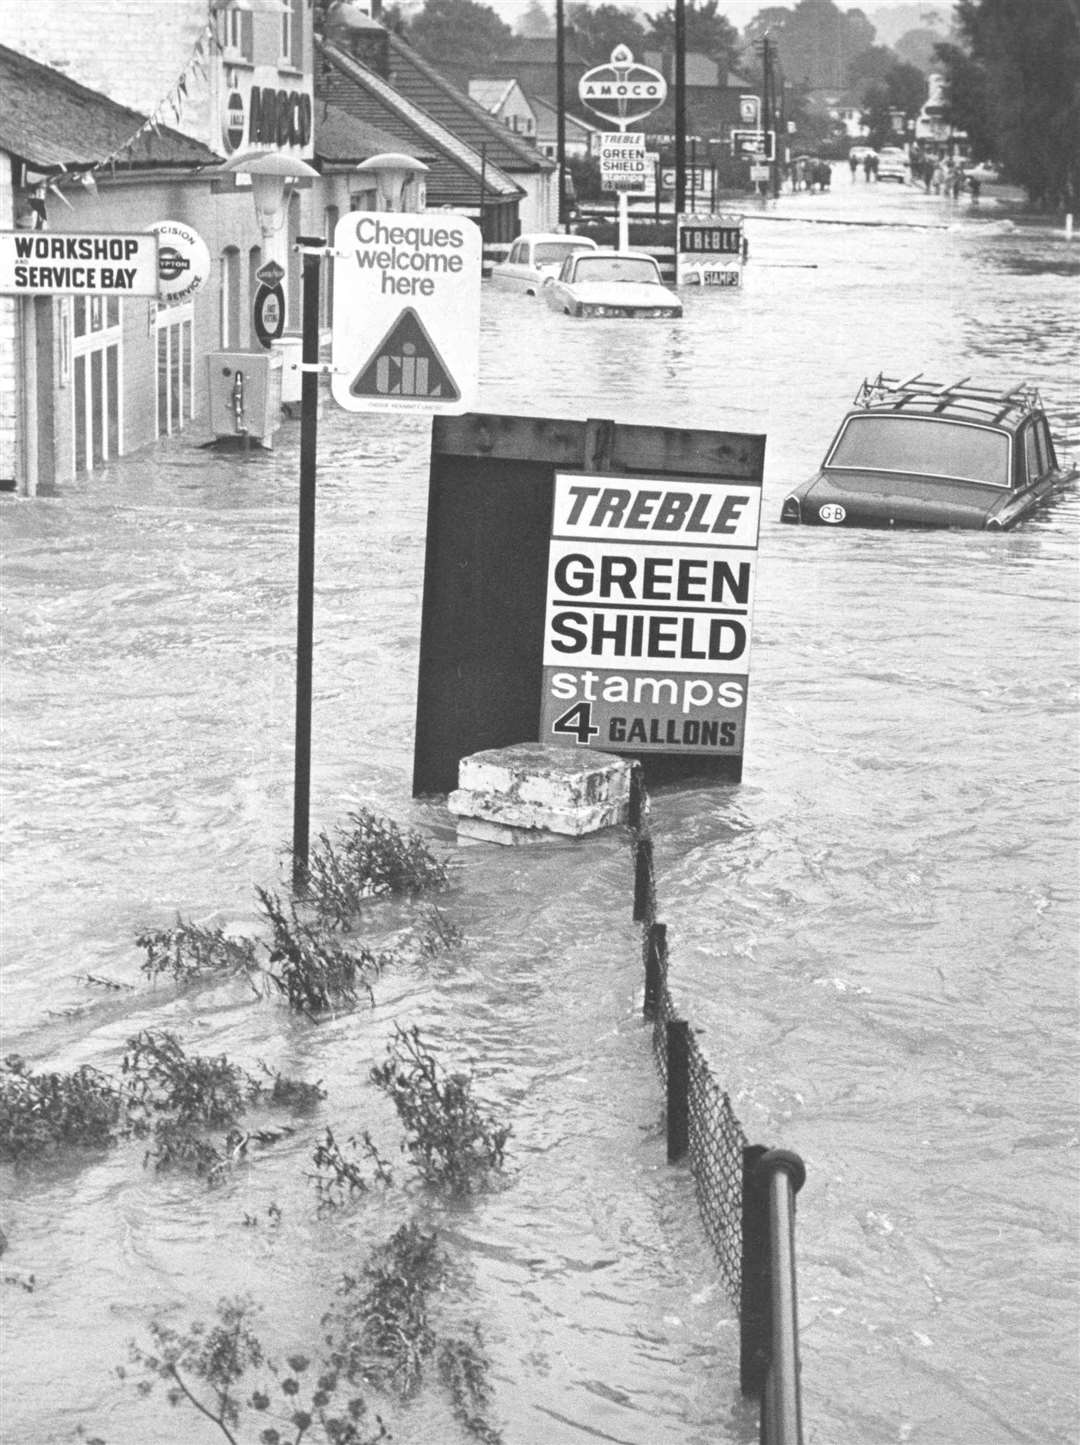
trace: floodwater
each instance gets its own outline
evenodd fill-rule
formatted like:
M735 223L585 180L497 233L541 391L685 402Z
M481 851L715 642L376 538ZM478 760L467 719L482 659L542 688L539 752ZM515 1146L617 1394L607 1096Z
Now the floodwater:
M1011 535L859 533L778 526L785 488L814 468L857 384L868 372L1039 384L1061 449L1080 453L1079 241L941 199L838 178L832 194L789 196L749 212L750 263L741 293L691 294L681 322L578 322L484 289L480 410L766 432L768 443L744 782L660 788L652 806L661 917L669 924L673 987L752 1141L797 1149L808 1167L797 1216L805 1436L810 1445L1039 1445L1078 1440L1077 1384L1077 490ZM209 1426L119 1382L113 1372L151 1320L209 1319L218 1298L246 1291L265 1307L264 1338L278 1353L313 1348L338 1278L407 1217L439 1222L460 1274L447 1307L482 1320L494 1366L494 1414L508 1444L751 1445L757 1426L737 1394L737 1328L696 1220L691 1181L665 1164L660 1095L643 1026L628 850L620 835L530 850L461 849L443 911L466 935L461 948L387 971L369 1008L314 1025L234 985L185 990L141 979L136 934L183 917L255 933L255 885L283 888L291 815L297 427L288 423L273 454L219 456L190 434L35 501L4 497L4 1045L39 1069L117 1068L126 1040L143 1028L172 1029L190 1050L323 1081L329 1095L316 1116L209 1192L199 1180L144 1170L138 1146L5 1174L2 1438L24 1445L69 1441L80 1424L115 1445L182 1445L216 1436ZM359 803L452 844L443 802L409 798L426 493L427 428L328 409L320 426L312 820L331 830ZM367 1127L388 1155L399 1137L388 1107L366 1080L396 1022L418 1025L449 1067L472 1067L480 1094L513 1122L504 1188L451 1206L410 1185L321 1216L310 1180L312 1144L328 1123L342 1139ZM402 1442L464 1439L433 1396L386 1412ZM373 911L372 937L395 937L409 921L397 906Z

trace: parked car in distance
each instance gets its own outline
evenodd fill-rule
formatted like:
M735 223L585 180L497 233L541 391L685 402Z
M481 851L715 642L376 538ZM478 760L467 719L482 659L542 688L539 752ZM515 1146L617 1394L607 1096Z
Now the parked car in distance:
M877 180L899 180L902 184L910 181L910 165L906 151L898 147L883 147L880 151L878 157Z
M972 179L981 184L996 184L1001 180L999 168L991 162L981 162L975 165L969 165L965 167L965 174L970 181Z
M532 233L519 236L512 244L505 260L492 266L490 277L492 284L499 289L537 295L545 279L556 274L567 257L581 251L593 251L597 249L596 242L589 238L562 233Z
M791 523L882 528L933 527L1002 530L1015 526L1079 474L1076 467L1059 465L1039 392L1027 383L1005 391L970 386L967 379L948 386L916 377L901 381L880 376L862 383L816 474L785 497L779 520Z
M540 292L549 308L576 317L681 317L683 309L678 296L664 286L657 261L649 254L627 251L598 250L573 255L564 262L557 278L549 279Z

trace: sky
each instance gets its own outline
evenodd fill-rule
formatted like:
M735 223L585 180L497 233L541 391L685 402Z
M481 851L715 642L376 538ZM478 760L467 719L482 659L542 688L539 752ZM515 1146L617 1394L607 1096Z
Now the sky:
M768 3L794 4L796 0L719 0L718 9L739 31ZM512 28L529 7L530 0L485 0ZM855 8L861 9L873 23L875 11L892 8L899 0L836 0L842 11ZM632 10L638 10L648 14L656 14L668 9L674 0L604 0ZM951 8L951 0L926 0L923 8L943 14ZM551 14L554 10L554 0L540 0Z

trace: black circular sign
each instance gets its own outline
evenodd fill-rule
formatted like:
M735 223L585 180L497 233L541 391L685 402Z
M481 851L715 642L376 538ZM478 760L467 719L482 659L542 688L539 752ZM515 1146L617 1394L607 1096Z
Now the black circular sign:
M272 342L283 334L285 319L285 299L281 284L270 286L262 283L256 292L253 305L253 319L256 335L263 347L269 349Z

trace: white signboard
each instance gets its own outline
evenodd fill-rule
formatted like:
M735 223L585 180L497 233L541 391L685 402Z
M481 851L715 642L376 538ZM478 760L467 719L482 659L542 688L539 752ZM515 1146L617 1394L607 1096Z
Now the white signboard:
M480 230L470 218L454 213L351 212L339 221L334 231L334 284L332 326L332 396L341 407L352 411L461 413L473 406L478 386L482 247Z
M734 756L742 752L748 682L751 614L760 511L760 485L683 479L557 474L548 579L540 740L631 752L672 751Z
M48 231L18 230L0 233L0 294L21 295L71 294L137 296L158 296L158 236L144 233L64 233Z
M602 189L610 191L644 191L650 170L650 163L647 157L644 132L622 132L604 135L600 141L599 156Z
M737 288L742 282L743 220L741 215L716 213L709 215L692 214L680 215L677 221L676 268L678 285L696 285L720 288Z
M635 62L631 50L620 44L612 51L610 64L595 67L584 74L578 84L578 98L598 115L623 127L643 118L663 104L667 94L667 84L661 72Z
M158 298L174 304L188 299L211 275L211 260L208 247L200 235L186 224L171 220L153 223L150 229L158 239Z

